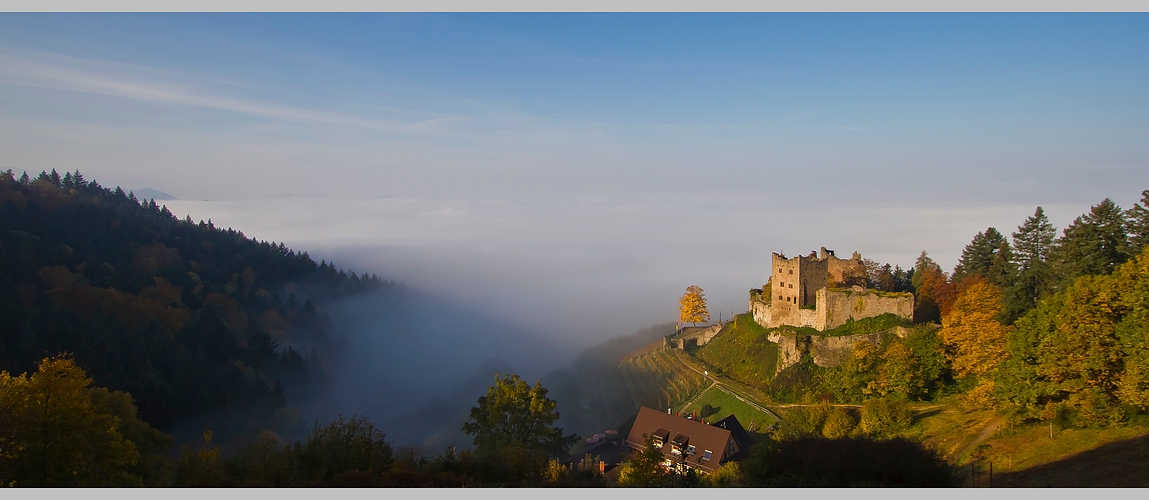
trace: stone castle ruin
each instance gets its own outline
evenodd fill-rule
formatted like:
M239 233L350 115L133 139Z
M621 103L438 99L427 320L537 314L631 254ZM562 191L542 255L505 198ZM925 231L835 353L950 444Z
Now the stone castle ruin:
M833 251L822 247L819 252L787 259L784 254L772 253L771 277L763 288L750 290L750 310L756 322L766 328L784 326L811 327L822 332L852 321L890 313L912 320L914 297L911 293L870 290L863 286L866 270L859 253L855 251L849 259L836 258Z

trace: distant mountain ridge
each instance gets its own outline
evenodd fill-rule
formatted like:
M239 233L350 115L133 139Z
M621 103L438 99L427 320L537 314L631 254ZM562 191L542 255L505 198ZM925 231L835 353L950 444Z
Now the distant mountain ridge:
M141 188L130 190L130 192L134 194L137 199L143 200L152 199L162 201L179 200L176 197L165 192L150 188Z

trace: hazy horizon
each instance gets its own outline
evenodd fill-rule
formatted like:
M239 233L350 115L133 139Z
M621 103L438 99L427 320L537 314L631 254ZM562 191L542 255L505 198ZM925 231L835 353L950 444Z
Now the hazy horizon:
M161 202L175 212L269 240L500 316L574 350L645 326L676 320L676 300L691 283L705 288L714 318L746 310L747 290L767 281L770 251L804 254L821 246L907 267L924 249L948 271L974 234L992 225L1007 235L1041 204L1059 229L1106 196L1128 209L1149 185L1145 82L1149 17L1137 14L0 14L0 169L79 171L105 185L157 189L180 199Z

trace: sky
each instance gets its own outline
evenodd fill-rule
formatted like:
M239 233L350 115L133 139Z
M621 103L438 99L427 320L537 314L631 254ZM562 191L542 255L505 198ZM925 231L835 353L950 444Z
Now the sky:
M975 233L993 225L1008 235L1040 204L1059 229L1106 196L1129 208L1149 186L1149 16L1137 14L636 14L0 14L0 169L74 171L112 187L159 189L179 199L164 202L172 211L308 251L312 255L504 315L528 328L581 346L676 318L677 299L691 283L704 287L715 318L747 310L747 290L767 282L771 251L804 254L821 246L909 268L923 249L948 270Z

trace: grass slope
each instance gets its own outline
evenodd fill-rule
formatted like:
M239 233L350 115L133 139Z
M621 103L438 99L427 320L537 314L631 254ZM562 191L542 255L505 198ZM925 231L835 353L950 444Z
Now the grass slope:
M993 464L995 486L1149 486L1149 480L1134 481L1130 474L1143 479L1149 470L1149 427L1143 425L1090 429L1062 428L1054 423L1052 439L1048 422L1010 427L992 410L963 409L957 402L957 396L949 396L940 402L942 407L920 413L914 425L901 435L908 438L920 440L942 451L950 462L963 467L966 474L971 470L967 466L981 458L978 467L985 472ZM979 477L979 485L988 485L988 477ZM1115 459L1114 454L1122 455L1124 459Z
M778 346L767 339L767 331L754 321L751 314L747 313L736 316L734 321L728 324L708 343L697 350L693 355L731 378L748 385L759 388L773 378L779 353Z
M773 417L746 404L716 387L712 387L704 392L699 398L684 408L676 408L676 411L681 411L683 415L698 411L701 417L703 407L709 403L717 412L704 418L706 422L715 422L733 414L748 431L754 433L763 433L776 421Z

